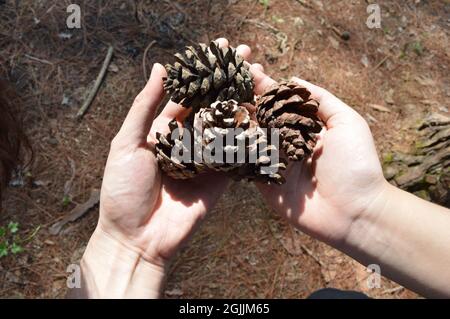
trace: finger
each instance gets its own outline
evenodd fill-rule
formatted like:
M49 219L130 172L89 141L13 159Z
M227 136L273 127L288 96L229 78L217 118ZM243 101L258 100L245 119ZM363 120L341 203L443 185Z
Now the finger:
M224 48L229 46L229 41L225 38L219 38L214 41L217 43L220 48Z
M172 101L171 102L170 100L161 112L157 119L159 121L164 120L166 123L174 118L176 118L181 121L183 119L187 116L190 112L188 108L184 107L179 104ZM229 46L229 43L227 39L223 38L219 38L215 40L215 41L221 49Z
M343 102L328 91L320 87L294 76L291 80L303 86L308 89L311 93L311 97L317 100L320 104L318 111L319 117L326 123L328 128L330 128L331 120L339 114L346 114L356 113L352 108Z
M261 69L257 64L254 64L250 66L250 72L252 73L255 86L254 90L256 95L261 95L267 88L276 83L274 80L264 73Z
M164 68L161 64L155 63L152 69L150 77L144 88L135 99L133 104L129 111L119 132L117 137L126 139L128 143L139 143L146 140L148 134L156 112L164 96L163 83L163 77L166 76L166 72Z
M251 49L249 46L241 44L236 49L237 54L241 56L245 61L249 61L249 60L251 56Z
M252 63L252 67L262 72L263 73L264 73L264 69L263 65L262 65L258 63L254 63L253 65Z

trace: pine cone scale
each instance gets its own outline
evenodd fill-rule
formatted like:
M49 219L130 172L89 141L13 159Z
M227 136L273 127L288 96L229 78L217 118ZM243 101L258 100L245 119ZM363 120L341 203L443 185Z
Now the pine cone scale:
M186 179L191 178L198 174L202 167L197 167L193 162L189 163L182 163L180 159L176 157L172 157L172 151L174 147L176 147L184 152L188 151L183 143L182 136L183 138L183 128L179 127L177 122L175 119L168 123L169 129L169 133L166 134L156 133L156 137L158 141L155 146L157 160L163 170L171 177L177 179ZM175 129L179 129L178 133L178 137L172 140L172 134Z
M281 146L290 160L301 160L312 153L316 142L315 134L319 133L322 129L322 125L317 115L319 103L311 98L311 93L305 88L293 82L281 82L272 86L266 90L257 102L257 119L261 126L271 128L276 128L280 129Z

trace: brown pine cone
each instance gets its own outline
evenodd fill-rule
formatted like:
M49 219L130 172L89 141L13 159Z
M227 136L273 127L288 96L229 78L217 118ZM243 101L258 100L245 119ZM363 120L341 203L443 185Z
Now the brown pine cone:
M272 183L280 185L285 183L285 180L281 172L286 169L286 163L284 159L280 157L279 151L275 145L271 144L271 142L265 131L260 128L255 121L251 121L252 125L247 131L248 145L246 159L246 164L240 167L234 171L234 178L238 180L243 179L251 181L257 181L272 184ZM273 155L277 155L278 161L273 162Z
M244 164L244 163L237 160L239 155L242 156L246 154L246 144L238 141L245 139L246 130L250 124L250 117L249 113L245 107L240 105L233 99L228 101L217 101L207 108L203 108L195 114L194 123L194 129L196 132L196 150L198 157L202 159L202 164L213 170L220 171L229 171ZM242 133L237 135L234 129L242 128ZM230 160L227 163L227 155ZM229 143L232 138L232 144Z
M319 102L311 98L311 93L305 88L294 82L280 82L268 88L257 101L257 120L261 127L270 128L278 128L280 131L281 147L285 152L290 160L299 161L310 155L313 151L316 144L316 134L320 132L322 128L322 123L318 117L317 113L319 106Z
M169 124L170 133L164 135L158 132L155 134L158 142L155 146L157 160L162 170L169 176L175 179L187 179L192 178L204 169L204 167L194 162L192 156L189 157L189 161L185 163L177 156L172 156L172 152L175 146L179 150L183 152L191 152L183 142L183 130L187 130L190 128L183 128L179 127L177 122L174 118ZM172 139L172 133L178 128L178 134L174 134L174 139ZM192 151L192 143L190 145ZM190 134L191 138L192 134Z
M251 74L248 67L244 62L243 58L236 53L236 49L231 47L225 48L219 48L215 42L211 42L209 46L202 44L186 47L184 52L175 54L176 61L173 65L167 64L166 68L168 75L164 80L164 88L170 94L173 101L181 104L186 107L193 107L195 111L202 107L208 107L213 103L217 101L234 100L239 103L244 102L253 102L254 96L253 90L254 86Z

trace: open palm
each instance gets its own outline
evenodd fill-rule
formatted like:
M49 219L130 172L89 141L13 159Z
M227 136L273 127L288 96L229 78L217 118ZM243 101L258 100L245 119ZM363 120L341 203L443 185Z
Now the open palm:
M119 132L113 141L105 170L101 193L99 229L110 236L140 253L148 261L162 266L189 237L199 222L212 207L226 188L229 179L219 173L202 174L196 178L189 180L175 180L160 173L154 152L155 132L168 132L168 123L174 118L181 120L186 114L186 109L170 101L155 120L154 117L158 106L164 96L162 78L167 75L163 66L155 64L149 81L144 89L136 98ZM236 49L243 57L248 57L250 50L247 46L241 46ZM228 40L218 39L219 46L228 46Z
M283 185L257 185L268 202L280 215L286 218L295 226L309 234L326 242L336 244L344 240L350 230L353 220L365 211L383 189L384 179L370 130L365 120L355 111L326 90L294 77L293 80L309 89L313 97L320 102L319 116L325 124L325 128L321 132L312 157L306 161L289 163L285 175L287 182ZM261 94L265 88L274 83L272 79L263 73L261 65L254 65L251 70L255 77L257 94Z

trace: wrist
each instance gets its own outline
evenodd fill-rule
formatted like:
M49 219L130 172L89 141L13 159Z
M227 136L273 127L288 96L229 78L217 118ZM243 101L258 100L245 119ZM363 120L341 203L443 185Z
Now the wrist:
M91 238L81 261L82 284L81 291L84 298L159 298L164 282L165 276L165 270L163 266L153 264L144 259L142 255L138 252L112 237L98 226Z
M364 210L361 211L354 219L346 237L342 244L342 247L337 247L364 264L370 264L373 256L380 256L387 250L390 240L384 236L385 232L383 230L385 226L383 224L386 220L386 216L390 213L389 208L391 203L402 191L398 189L384 180L380 188Z
M386 183L383 190L367 211L355 220L341 250L365 265L372 264L378 265L383 275L394 280L400 284L425 296L438 297L448 297L450 293L447 283L450 279L448 268L450 257L448 250L450 239L447 235L450 224L450 217L447 209L423 200L407 192Z

